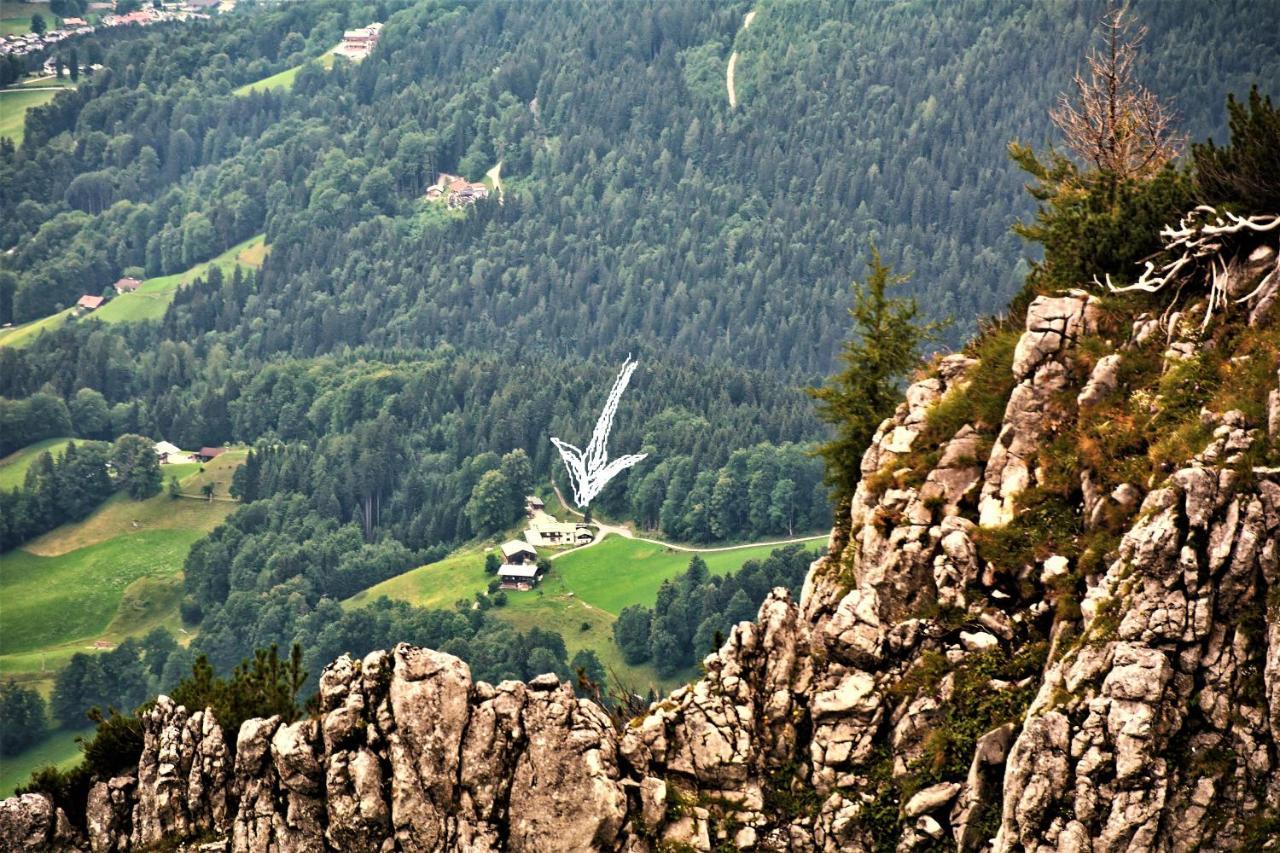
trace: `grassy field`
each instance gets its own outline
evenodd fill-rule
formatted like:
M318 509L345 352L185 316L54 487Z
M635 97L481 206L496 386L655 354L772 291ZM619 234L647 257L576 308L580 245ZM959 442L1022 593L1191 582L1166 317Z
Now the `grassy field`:
M158 320L162 318L177 289L206 274L210 267L217 266L225 273L230 273L236 265L254 268L260 267L267 252L263 235L258 235L231 248L210 260L199 264L181 273L147 279L136 291L119 295L91 315L106 323Z
M232 477L236 469L247 459L248 449L229 449L223 454L204 464L192 463L163 467L166 485L170 476L176 476L179 480L180 488L183 495L195 497L203 497L201 489L208 483L214 486L213 497L224 501L229 498Z
M28 446L0 459L0 490L8 490L22 486L28 469L46 451L52 452L55 458L60 457L67 444L73 440L69 438L51 438Z
M51 101L60 91L56 89L27 89L20 87L0 90L0 137L6 137L12 140L15 145L21 145L24 136L25 116L27 110Z
M84 521L62 526L0 557L0 677L12 677L47 694L57 671L77 652L95 650L94 642L109 646L164 625L181 640L184 634L179 612L182 589L181 569L190 546L234 511L238 504L227 500L173 499L166 492L141 502L116 494ZM162 466L163 475L179 477L182 490L195 493L204 482L214 482L225 495L232 474L248 451L230 451L201 469L196 463Z
M32 77L28 78L17 84L12 88L22 89L47 88L52 86L70 89L76 88L77 83L73 81L67 76L59 78L54 74L50 74L46 75L41 72L40 76Z
M92 727L79 731L55 731L19 755L0 759L0 798L12 795L14 788L27 782L32 772L48 765L53 765L61 769L68 769L81 759L81 751L75 737L92 735Z
M69 308L50 316L5 329L0 329L0 347L7 346L20 347L35 340L44 331L53 331L65 324L72 315L75 309Z
M111 623L130 584L142 577L171 577L180 571L189 547L203 534L197 530L149 530L117 537L53 557L40 556L20 549L0 557L0 592L4 599L4 629L0 636L0 656L58 645L79 637L90 643Z
M661 582L686 570L692 554L612 535L601 543L557 558L542 583L534 591L508 591L508 605L490 612L524 631L535 626L562 634L570 655L583 647L595 650L608 670L612 670L630 687L643 690L652 685L664 689L684 681L694 673L681 673L669 680L660 679L651 666L634 667L626 665L612 639L612 625L621 609L632 604L653 605ZM367 589L345 602L348 607L363 605L383 596L425 607L446 608L487 588L490 577L483 573L484 550L478 547L458 552L439 562L421 567ZM730 551L701 554L712 574L735 572L746 560L767 558L774 546L754 546Z
M233 89L233 94L242 96L254 91L265 91L275 89L290 90L296 77L303 67L312 62L319 62L326 70L331 69L336 58L332 51L324 53L318 60L310 60L252 83Z
M116 539L157 531L195 531L201 533L209 531L236 507L228 501L215 501L211 504L201 499L184 498L174 499L163 493L143 501L136 501L123 494L114 495L84 521L62 526L27 543L21 550L40 557L57 557ZM183 489L200 474L193 474L180 481ZM167 474L171 469L188 466L164 466L161 470Z
M35 14L43 15L48 29L52 29L58 24L58 18L51 13L48 3L13 2L13 0L4 0L0 5L0 35L23 34L30 32L31 17Z
M423 566L378 584L353 596L344 603L349 607L365 604L384 596L396 600L403 600L426 608L450 608L458 599L471 599L477 591L485 591L490 578L483 573L484 550L480 548L460 550L441 561Z
M555 570L578 597L596 607L616 616L625 606L638 603L652 605L662 581L678 575L687 568L693 554L668 549L663 546L615 537L610 537L597 545L568 554L554 561ZM701 554L711 574L721 575L735 571L747 560L765 558L774 550L774 546L758 546L726 551Z

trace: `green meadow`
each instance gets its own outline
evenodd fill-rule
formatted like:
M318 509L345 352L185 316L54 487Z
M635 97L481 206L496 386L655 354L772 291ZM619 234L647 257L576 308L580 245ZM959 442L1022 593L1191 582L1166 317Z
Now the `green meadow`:
M507 591L508 605L490 612L524 631L535 626L562 634L570 655L583 647L595 650L605 665L630 686L643 690L649 686L670 687L692 672L666 681L659 679L651 666L633 667L625 664L612 638L612 625L622 608L635 604L652 606L662 582L684 572L694 554L614 535L592 546L568 552L554 558L551 570L537 588L527 591ZM346 600L345 606L359 606L383 596L425 607L446 608L486 590L491 577L483 572L485 550L476 546L383 582ZM749 560L766 558L777 546L764 545L700 554L712 574L733 573Z
M317 59L309 60L257 81L245 85L233 90L233 94L243 96L255 91L264 91L276 89L286 91L291 89L294 81L301 69L312 62L319 62L321 66L327 70L333 67L336 56L330 50Z
M24 135L26 110L49 102L59 93L60 89L34 89L18 87L0 90L0 137L6 137L12 140L15 145L21 145Z
M51 452L55 458L60 457L65 448L73 439L67 438L51 438L28 446L0 459L0 490L9 490L23 485L27 471L44 452Z
M211 267L217 266L225 274L229 273L238 265L251 268L261 267L267 251L263 235L258 235L229 249L208 261L196 265L181 273L146 279L137 291L118 295L91 315L106 323L133 322L162 319L178 288L205 275Z
M0 330L0 347L6 346L21 347L33 341L43 332L55 330L67 322L72 316L75 309L69 308L49 316Z
M35 744L17 756L0 758L0 798L11 796L15 788L28 782L32 772L51 765L63 770L69 769L80 760L81 750L76 738L92 734L92 727L79 731L70 732L62 730L51 732L41 741Z
M198 495L203 484L212 483L221 500L208 501L198 497L170 498L166 491L141 502L122 494L114 495L83 521L64 525L0 556L0 677L13 677L47 693L57 672L73 654L115 644L163 625L181 639L183 628L179 614L182 586L181 570L191 545L233 512L238 504L225 498L234 469L243 462L247 451L230 451L204 466L192 463L162 466L162 476L178 478L183 495ZM30 455L32 447L19 452Z

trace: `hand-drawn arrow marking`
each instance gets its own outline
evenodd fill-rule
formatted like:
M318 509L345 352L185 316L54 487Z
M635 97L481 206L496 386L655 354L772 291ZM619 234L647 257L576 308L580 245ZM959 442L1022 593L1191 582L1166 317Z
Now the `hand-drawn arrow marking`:
M555 437L549 439L558 450L570 474L575 504L579 507L586 507L614 476L645 458L647 454L627 455L608 461L607 443L620 398L638 364L628 357L612 388L585 452Z

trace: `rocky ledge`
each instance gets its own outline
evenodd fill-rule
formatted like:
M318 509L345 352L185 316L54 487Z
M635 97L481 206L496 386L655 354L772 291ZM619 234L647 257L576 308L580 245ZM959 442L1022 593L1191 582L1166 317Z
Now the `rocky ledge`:
M1280 372L1267 365L1262 409L1202 411L1176 433L1197 445L1174 465L1105 467L1106 453L1064 464L1062 437L1075 429L1087 451L1147 400L1138 373L1144 364L1172 395L1183 363L1200 357L1194 336L1195 309L1160 323L1141 317L1122 329L1088 294L1035 299L1004 363L993 349L942 358L916 382L867 450L848 525L833 533L831 555L813 565L799 603L779 589L704 662L705 675L621 726L553 676L496 685L473 681L463 661L409 645L331 664L321 676L319 714L296 722L256 718L230 734L210 714L160 698L145 718L145 746L136 774L95 782L80 827L44 796L29 795L0 803L0 849L124 851L187 843L238 851L858 850L1135 851L1223 850L1275 846L1280 777L1280 469L1263 466L1280 438ZM992 376L1008 384L991 424L968 404ZM1261 308L1271 290L1246 307L1253 330L1274 322ZM1242 365L1273 355L1233 351L1219 355ZM941 414L972 414L953 424Z

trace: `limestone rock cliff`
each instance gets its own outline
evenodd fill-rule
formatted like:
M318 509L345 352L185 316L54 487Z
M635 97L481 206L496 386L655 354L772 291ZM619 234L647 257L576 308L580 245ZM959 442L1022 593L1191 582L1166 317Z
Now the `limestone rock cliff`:
M1254 287L1277 263L1270 248L1235 270L1234 292L1253 294L1230 332L1200 336L1197 305L1159 321L1076 292L1033 300L1020 331L994 329L968 352L937 359L871 441L847 523L833 533L831 554L813 565L798 603L779 589L705 661L705 675L617 729L603 710L551 676L493 685L473 681L466 664L445 654L406 646L333 662L322 675L319 715L290 724L271 717L225 733L210 713L160 699L146 717L144 753L135 774L96 781L81 828L45 796L29 795L0 803L0 850L139 850L169 839L234 851L877 850L1182 851L1275 848L1280 799L1280 347L1275 328L1276 287Z

